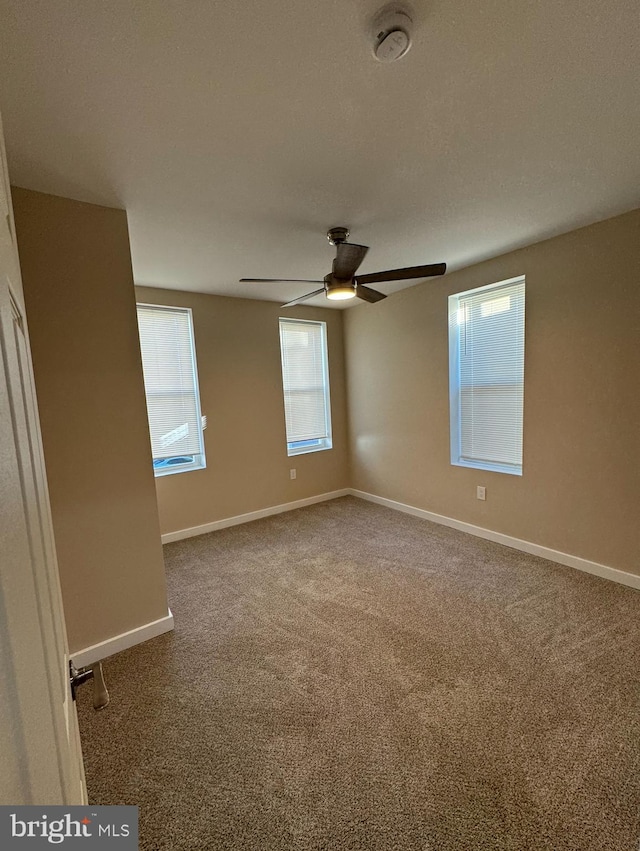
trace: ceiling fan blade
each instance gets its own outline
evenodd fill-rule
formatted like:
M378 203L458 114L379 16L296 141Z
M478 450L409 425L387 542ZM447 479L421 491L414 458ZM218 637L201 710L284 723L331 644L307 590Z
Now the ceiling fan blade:
M344 281L351 280L367 253L369 248L365 246L343 242L337 245L337 255L333 262L333 274L334 278Z
M323 283L323 280L295 279L286 279L282 278L274 279L264 279L248 278L244 278L239 280L239 282L262 282L275 283L284 282L307 283Z
M375 290L357 283L356 290L356 296L368 302L374 303L387 297L386 295Z
M437 276L445 274L446 270L446 263L410 267L399 269L383 271L362 276L358 276L357 283L362 284L374 283Z
M324 287L323 288L304 295L281 306L283 308L290 307L303 302L312 298L318 295L326 293Z

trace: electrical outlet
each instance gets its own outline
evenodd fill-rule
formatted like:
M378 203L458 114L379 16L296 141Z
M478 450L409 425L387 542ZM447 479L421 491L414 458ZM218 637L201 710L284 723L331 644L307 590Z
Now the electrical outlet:
M477 499L480 500L486 500L486 487L482 486L477 486Z
M291 480L295 480L297 475L296 470L297 469L294 468L290 469L290 478Z

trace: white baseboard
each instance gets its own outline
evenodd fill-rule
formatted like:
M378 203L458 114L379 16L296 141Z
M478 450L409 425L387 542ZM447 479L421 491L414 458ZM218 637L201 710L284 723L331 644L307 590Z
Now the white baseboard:
M273 515L290 511L317 503L349 495L353 492L348 488L342 489L286 503L223 519L198 526L167 533L161 536L162 543L164 544L208 533L232 526L249 522Z
M273 515L290 511L317 503L351 495L424 519L443 525L567 566L640 590L640 576L579 557L452 518L352 488L342 489L228 518L162 535L163 544L188 538Z
M452 528L534 555L640 590L640 576L540 545L519 539L445 516L355 489L350 489L351 495Z
M81 650L71 653L70 655L76 668L80 668L89 665L169 631L174 629L174 620L170 608L167 615L159 619Z

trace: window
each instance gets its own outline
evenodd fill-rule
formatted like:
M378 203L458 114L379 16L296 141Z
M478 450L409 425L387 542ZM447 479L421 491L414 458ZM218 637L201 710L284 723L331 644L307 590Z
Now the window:
M289 456L332 448L326 332L326 323L281 318L279 322L286 426L287 450Z
M449 303L451 457L451 464L518 475L522 475L524 364L525 278L520 277L450 296Z
M138 304L137 309L145 389L153 458L154 475L159 476L206 467L202 430L204 423L200 410L191 309Z

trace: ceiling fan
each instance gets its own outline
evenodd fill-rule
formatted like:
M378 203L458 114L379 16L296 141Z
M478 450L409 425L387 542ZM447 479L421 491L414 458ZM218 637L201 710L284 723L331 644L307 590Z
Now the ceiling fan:
M290 307L324 293L328 299L341 300L356 297L371 303L379 301L388 296L367 286L367 284L429 277L443 275L446 271L446 263L417 266L385 271L358 276L354 275L369 250L367 246L348 243L349 231L346 227L333 227L326 234L331 245L336 245L336 256L333 262L332 270L323 280L242 278L240 282L262 283L267 282L287 282L324 284L321 288L286 303L281 307Z

